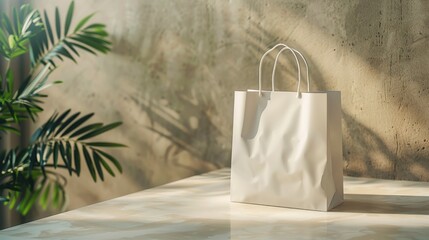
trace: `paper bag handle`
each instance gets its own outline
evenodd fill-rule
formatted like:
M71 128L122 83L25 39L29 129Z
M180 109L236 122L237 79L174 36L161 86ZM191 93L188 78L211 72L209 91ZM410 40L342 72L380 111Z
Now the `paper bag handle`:
M261 85L262 79L261 73L262 71L262 64L263 60L265 57L267 55L278 47L283 45L283 47L276 56L273 69L272 76L272 91L275 91L275 87L274 89L275 83L275 79L274 77L278 59L281 53L285 50L290 50L294 56L295 59L297 64L298 75L298 79L297 96L301 95L300 94L300 85L301 81L300 66L299 61L296 55L296 52L302 58L304 62L306 67L307 87L307 90L309 93L310 89L309 71L307 62L304 56L297 50L288 46L285 44L279 43L281 44L277 44L266 52L265 52L261 58L259 65L259 94L261 97L262 91Z
M306 67L307 90L307 92L310 92L310 85L309 74L309 70L307 62L305 58L298 50L288 47L284 47L277 53L274 64L272 74L272 88L274 92L275 86L274 88L275 78L275 72L279 57L282 52L287 49L291 51L293 54L295 58L297 64L298 78L298 86L297 90L298 94L300 93L301 75L301 71L299 62L295 53L297 53L302 59Z

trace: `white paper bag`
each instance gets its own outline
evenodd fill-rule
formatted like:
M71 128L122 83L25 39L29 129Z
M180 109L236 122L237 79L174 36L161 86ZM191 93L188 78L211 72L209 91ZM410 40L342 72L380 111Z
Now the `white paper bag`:
M276 206L326 211L342 203L343 199L343 170L341 116L341 96L339 91L315 92L309 92L308 68L306 60L300 52L283 44L278 44L262 56L259 68L259 90L236 91L234 101L233 137L232 150L231 183L231 201ZM298 77L298 88L296 92L274 91L274 74L277 62L281 52L286 50L292 53L297 63ZM272 78L272 91L261 91L261 70L264 57L279 46L283 47L276 56ZM300 92L301 75L298 57L300 57L307 67L307 92Z

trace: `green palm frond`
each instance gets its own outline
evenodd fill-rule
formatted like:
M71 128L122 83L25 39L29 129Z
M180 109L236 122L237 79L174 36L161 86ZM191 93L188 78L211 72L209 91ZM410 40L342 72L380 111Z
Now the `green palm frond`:
M13 124L17 123L30 117L34 121L36 120L37 114L43 110L40 104L44 102L40 99L47 96L40 93L42 90L54 84L59 83L59 81L55 81L51 83L47 83L48 76L45 72L49 70L48 67L44 67L45 71L38 73L26 86L22 85L17 91L14 91L14 84L15 80L11 70L9 68L6 74L7 83L7 87L0 90L1 95L0 100L0 132L11 131L9 132L19 133L19 130L13 127Z
M39 106L40 102L37 98L31 98L27 100L25 99L21 99L17 100L13 99L9 101L0 101L0 132L12 132L16 134L20 133L19 129L15 127L15 123L16 124L22 121L31 118L34 122L38 113L44 110Z
M45 65L50 64L56 68L55 59L63 60L65 57L75 62L76 62L75 56L79 56L79 49L93 54L97 52L105 53L109 51L111 43L107 39L108 34L105 29L105 25L99 23L87 24L93 15L93 13L79 21L73 31L70 32L73 18L74 6L74 2L72 1L68 9L64 22L63 22L58 8L55 9L55 21L50 20L46 11L43 14L43 22L45 27L45 31L38 34L30 40L30 57L33 68L41 64Z
M2 121L0 118L0 131L10 131L18 133L18 129L13 127L13 123L16 123L24 117L30 117L34 122L38 113L43 110L40 105L43 101L40 99L47 96L40 93L47 88L55 84L62 83L62 81L58 81L48 82L48 78L56 66L55 59L61 59L68 58L75 62L80 50L96 54L97 51L105 53L109 51L111 43L107 40L108 34L105 29L105 25L98 23L89 23L93 14L81 19L72 32L71 29L74 11L74 2L72 1L68 9L64 22L62 23L59 9L55 8L55 21L50 20L45 10L42 18L37 10L32 10L29 5L23 5L19 11L14 9L11 21L6 14L1 14L0 19L0 55L4 56L9 62L13 58L29 51L32 68L30 75L23 82L15 93L14 78L12 70L8 68L4 77L0 73L0 81L3 85L0 89L1 96L0 103L0 112L12 116L14 121ZM51 21L56 23L51 25Z
M0 178L1 183L0 187L3 191L3 194L0 198L0 202L6 205L11 209L16 208L17 211L24 215L26 215L33 206L38 202L41 207L45 210L50 205L56 208L64 208L66 201L66 195L65 188L67 181L64 176L56 172L45 169L43 170L37 166L30 171L23 163L27 160L27 156L21 155L15 153L14 159L21 164L9 170L8 173L3 173ZM14 155L16 149L7 153L7 155Z
M104 181L104 171L113 176L116 176L111 166L112 164L119 172L123 172L118 160L103 150L104 148L121 147L125 147L125 145L117 143L109 142L91 141L90 139L113 129L121 125L121 121L105 125L98 123L85 124L93 115L93 113L81 116L80 112L71 114L69 109L61 114L56 113L41 127L34 133L31 139L31 146L29 150L31 162L30 164L43 168L47 166L57 168L59 167L67 169L70 175L74 173L79 176L81 172L81 159L85 160L88 169L94 181L98 178Z
M5 60L6 66L4 74L0 74L0 83L1 81L0 92L1 96L0 101L0 131L6 131L19 132L16 128L12 127L12 123L16 123L24 118L29 117L34 118L41 109L36 98L41 96L36 92L31 96L29 95L19 98L15 91L15 78L12 69L9 67L10 61L18 56L28 52L28 44L31 38L35 37L39 33L43 32L43 23L37 11L31 9L30 5L24 5L18 10L15 8L10 18L4 13L0 13L0 54Z
M80 175L84 161L95 183L98 178L104 182L106 171L110 176L115 176L115 169L122 174L122 168L118 160L104 150L105 148L120 147L125 147L125 145L112 142L95 141L89 140L117 127L122 124L118 122L105 125L101 123L85 124L93 117L93 113L81 116L80 112L71 114L71 109L60 114L56 113L51 116L48 121L35 131L32 136L30 145L23 150L15 149L7 152L0 153L0 189L7 189L7 194L3 194L0 202L4 202L11 208L16 207L17 211L26 214L37 201L44 209L51 200L54 207L62 207L66 200L64 191L66 182L64 177L51 169L63 168L71 175Z
M9 60L27 52L28 51L27 46L29 39L42 32L43 27L43 23L38 12L30 9L32 8L28 5L24 5L18 10L13 8L12 22L6 14L2 13L0 16L0 53L5 59Z

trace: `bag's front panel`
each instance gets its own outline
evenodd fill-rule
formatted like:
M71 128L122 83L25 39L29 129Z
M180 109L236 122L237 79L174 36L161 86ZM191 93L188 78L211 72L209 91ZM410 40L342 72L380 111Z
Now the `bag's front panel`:
M300 208L326 210L328 198L322 184L322 179L328 163L327 148L327 98L326 93L303 93L299 99L295 92L266 92L260 97L258 92L236 92L235 98L231 186L231 199L234 201Z

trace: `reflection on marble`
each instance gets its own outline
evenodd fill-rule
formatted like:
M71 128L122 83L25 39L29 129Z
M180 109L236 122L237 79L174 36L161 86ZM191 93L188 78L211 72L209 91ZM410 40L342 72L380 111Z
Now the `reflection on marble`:
M383 239L429 239L429 183L385 180L345 177L345 202L330 212L321 212L236 203L229 202L229 169L223 169L202 175L196 176L158 187L82 208L0 231L0 239L104 239L230 239Z

